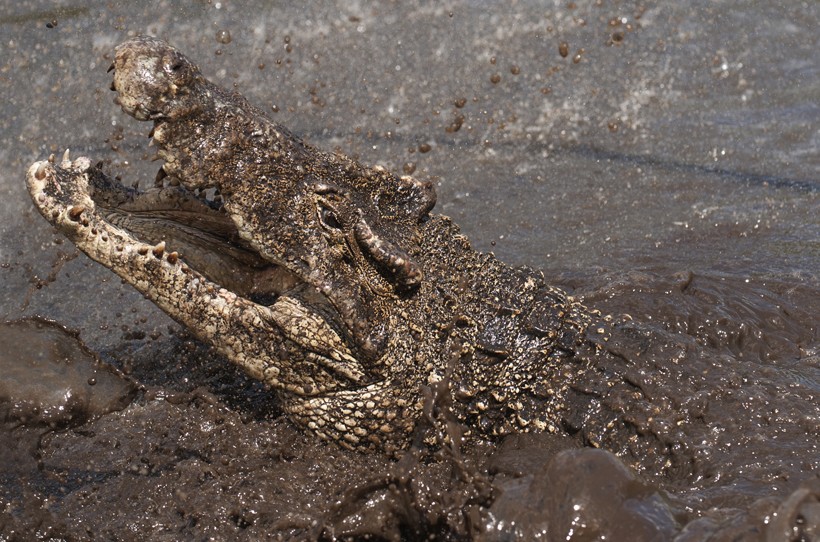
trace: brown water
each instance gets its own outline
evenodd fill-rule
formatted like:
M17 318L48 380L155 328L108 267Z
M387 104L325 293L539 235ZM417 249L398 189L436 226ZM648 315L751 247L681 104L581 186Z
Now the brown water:
M820 244L820 131L819 9L815 2L696 2L658 6L624 2L480 4L362 6L159 2L149 7L88 2L58 10L46 2L7 2L0 12L2 119L0 138L0 317L11 320L36 314L77 329L83 342L126 375L103 387L94 360L56 327L29 323L7 343L1 368L0 540L117 538L127 540L314 538L540 540L810 540L820 538L820 438ZM272 395L189 337L160 312L53 234L28 201L22 178L29 163L64 148L105 161L128 182L154 178L145 126L130 121L110 103L108 67L113 46L134 32L164 36L199 61L206 75L239 90L313 143L438 180L439 212L453 216L480 250L494 250L504 262L533 265L604 312L627 313L657 334L645 366L648 379L670 369L663 350L689 344L688 368L704 374L697 387L665 390L670 397L723 420L721 432L692 455L702 476L684 480L647 479L604 451L578 449L561 437L529 435L435 452L414 451L399 459L346 452L302 434L281 417ZM32 350L52 353L32 365L16 363ZM716 404L736 406L731 411L714 412ZM51 350L35 344L61 345L68 350Z

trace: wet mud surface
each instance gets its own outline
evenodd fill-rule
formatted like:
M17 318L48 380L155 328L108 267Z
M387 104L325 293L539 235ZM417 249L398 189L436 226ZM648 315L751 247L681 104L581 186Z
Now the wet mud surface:
M445 7L411 4L381 8L325 4L306 7L237 6L228 2L120 7L91 2L55 10L48 2L10 3L0 23L0 39L9 52L0 63L3 129L0 139L0 308L0 409L0 540L360 539L391 540L820 540L820 246L817 35L818 9L813 3L786 2L774 7L748 2L649 7L634 3L526 3L500 11L464 2ZM237 89L314 144L436 180L440 212L454 217L479 250L494 250L504 262L531 264L602 312L628 315L659 339L645 347L644 382L672 370L669 352L685 352L678 360L698 384L662 389L667 399L714 423L720 433L684 453L692 472L682 477L649 476L604 450L584 448L567 436L530 434L436 449L414 447L396 458L347 452L299 431L283 417L273 396L51 232L27 199L22 180L27 165L65 147L99 160L127 182L154 178L144 126L128 121L111 102L106 70L114 44L137 32L164 36L199 62L205 73ZM36 315L80 331L78 337L42 320L24 319ZM422 419L420 430L460 431Z
M77 421L67 421L50 430L20 414L5 417L6 442L29 443L28 448L16 451L21 468L10 471L2 490L6 504L5 537L36 531L56 538L121 537L130 532L156 539L213 537L227 540L243 537L421 539L554 539L574 533L572 539L667 540L678 534L682 540L762 540L777 529L811 540L816 534L819 489L816 431L818 420L817 392L820 358L803 356L797 345L813 338L808 316L820 308L819 292L768 290L706 277L628 276L590 279L589 301L611 310L641 311L673 332L669 337L692 336L708 354L709 385L702 390L682 389L671 399L685 402L697 395L708 412L711 393L742 393L745 410L710 414L725 417L724 431L736 435L735 450L724 450L706 441L695 474L682 479L644 477L607 451L578 447L576 440L556 435L515 435L495 444L468 442L457 449L413 448L397 459L345 451L301 433L277 414L275 400L261 387L179 332L166 350L155 343L112 361L142 386L136 397L130 384L116 384L113 400L129 404L111 413L110 398L92 410L88 401ZM30 365L31 375L15 373L22 383L39 380L44 390L30 412L48 412L72 393L52 393L75 385L62 379L54 383L40 365ZM8 325L16 334L28 333L25 344L74 342L52 325L26 322ZM20 385L4 388L3 405L20 405L36 393ZM769 435L768 426L776 425L778 442L756 440L748 431L747 418ZM728 353L745 364L746 369L714 363ZM99 368L89 360L73 359L71 365L85 364L101 384ZM7 355L30 356L33 349L10 348ZM63 348L57 357L80 348ZM649 356L647 364L666 362ZM612 284L629 286L626 294Z
M89 419L120 409L127 405L134 394L135 387L99 361L77 339L56 324L37 319L27 319L0 324L0 370L4 378L0 382L0 402L6 410L2 414L5 421L25 426L42 426L52 429L81 424Z

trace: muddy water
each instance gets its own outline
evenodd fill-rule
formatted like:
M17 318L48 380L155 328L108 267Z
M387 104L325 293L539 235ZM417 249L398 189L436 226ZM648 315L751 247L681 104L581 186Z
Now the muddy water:
M29 319L0 324L0 372L3 376L0 386L0 403L4 408L3 418L5 422L29 427L42 425L53 429L65 426L81 424L89 419L123 408L134 394L134 387L111 371L109 366L100 364L77 340L57 325L35 319Z
M234 539L285 538L628 540L817 540L820 403L820 265L819 142L820 104L816 2L700 2L650 7L630 2L519 3L512 9L463 2L444 7L406 3L391 7L320 4L276 7L225 2L114 7L97 1L55 11L49 2L10 2L0 17L2 116L0 139L0 306L7 321L36 313L81 331L82 342L125 375L109 398L97 404L88 361L64 364L65 355L0 374L0 409L6 416L0 459L0 539ZM696 385L663 391L710 422L716 433L689 453L698 475L684 479L652 479L603 450L580 449L562 436L521 435L496 443L466 443L458 449L412 450L398 459L344 452L298 431L281 416L272 394L233 369L104 270L77 256L34 212L22 186L27 164L65 147L103 161L127 181L152 179L156 168L145 145L146 126L128 121L110 102L108 66L112 46L134 32L164 36L198 60L207 74L240 91L311 142L437 180L440 212L453 216L477 246L511 263L533 265L601 311L628 315L655 335L645 365L646 377L668 374L668 351L685 345L688 374L702 374ZM55 328L34 326L4 350L5 359L21 359L22 345L72 343ZM112 396L126 403L109 412ZM83 367L68 379L66 367Z
M584 279L588 303L618 313L642 314L647 322L657 321L656 337L692 337L709 355L690 359L709 372L702 389L669 390L673 400L702 402L701 417L723 417L719 435L698 450L685 450L695 466L692 478L672 479L645 478L605 450L579 449L575 441L555 435L520 435L495 444L469 443L458 449L412 450L397 460L346 452L300 433L279 416L270 394L181 333L164 349L155 343L116 359L146 391L122 409L106 414L112 407L85 407L69 427L56 431L37 430L50 412L60 410L74 387L87 387L93 370L100 385L99 369L82 359L71 359L78 375L74 380L44 369L42 358L10 373L5 360L3 405L23 405L38 401L26 414L7 417L6 440L29 446L6 456L4 497L7 501L6 536L37 531L55 537L123 537L132 532L158 539L207 535L221 538L277 536L301 538L364 537L504 540L519 539L559 539L667 540L678 534L684 540L763 539L763 534L800 532L806 541L817 535L818 461L817 438L820 359L801 350L800 345L813 340L811 317L820 309L818 292L785 288L783 284L750 287L746 282L680 274L669 278L633 272L618 276L604 275ZM42 352L32 345L72 343L55 327L26 323L25 349L11 344L6 353ZM724 394L737 394L742 405L734 412L710 412L710 403L726 405ZM112 405L134 396L118 383L108 399L84 404ZM645 369L661 371L668 360L649 350ZM76 346L55 348L58 364L82 350ZM19 341L22 323L10 327Z

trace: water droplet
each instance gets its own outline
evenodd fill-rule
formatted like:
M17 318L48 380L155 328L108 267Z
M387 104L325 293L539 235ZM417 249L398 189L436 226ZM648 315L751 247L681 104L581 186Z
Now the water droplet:
M564 58L568 56L569 52L569 46L567 42L561 42L559 45L559 54Z
M227 30L218 30L216 34L216 39L218 43L225 44L229 44L232 40L231 33Z

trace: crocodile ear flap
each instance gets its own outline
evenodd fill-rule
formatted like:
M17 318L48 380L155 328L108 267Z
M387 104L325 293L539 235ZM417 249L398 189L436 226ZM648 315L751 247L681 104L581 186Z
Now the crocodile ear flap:
M398 177L381 168L372 170L373 176L366 181L371 185L368 189L371 195L371 199L376 202L382 218L401 221L409 220L414 225L424 220L436 203L436 194L432 182L425 180L420 180L408 175Z
M365 253L381 268L387 279L391 281L399 290L408 290L416 287L422 282L423 274L419 266L411 260L407 253L390 242L382 239L374 233L364 219L359 219L353 228L356 240Z

